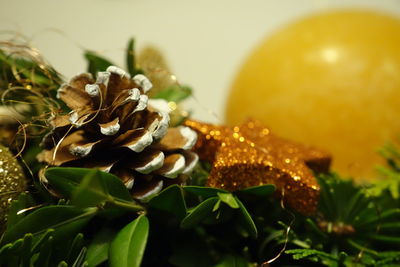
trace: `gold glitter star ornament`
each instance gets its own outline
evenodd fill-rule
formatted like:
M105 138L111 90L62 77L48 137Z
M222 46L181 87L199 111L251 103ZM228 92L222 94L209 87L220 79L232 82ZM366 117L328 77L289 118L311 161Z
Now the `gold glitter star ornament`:
M18 195L26 189L27 182L25 176L21 167L9 149L0 144L0 230L2 230L6 221L8 209L12 200L18 198Z
M325 152L280 138L271 134L270 130L257 121L249 121L239 126L232 127L218 126L189 120L184 123L198 133L198 140L195 149L201 159L212 163L212 169L206 186L221 188L226 190L233 191L248 187L266 184L274 184L286 203L298 211L305 214L311 214L315 212L318 203L319 191L319 186L312 172L328 172L331 160L330 156Z

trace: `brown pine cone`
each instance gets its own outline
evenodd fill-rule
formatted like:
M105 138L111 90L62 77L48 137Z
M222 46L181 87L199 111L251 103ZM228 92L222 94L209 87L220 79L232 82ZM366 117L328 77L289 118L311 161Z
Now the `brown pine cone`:
M52 130L43 140L44 151L38 155L39 160L53 166L69 166L95 168L117 175L131 191L133 196L138 199L145 200L157 193L166 186L172 183L183 183L187 176L196 164L198 159L197 155L189 151L197 141L197 134L189 128L184 126L169 128L168 104L161 100L149 100L146 94L152 87L151 82L143 75L139 74L131 79L127 73L115 66L111 66L104 72L99 72L95 81L90 74L85 73L72 78L68 84L62 85L58 92L58 96L71 110L70 114L53 116L50 120Z

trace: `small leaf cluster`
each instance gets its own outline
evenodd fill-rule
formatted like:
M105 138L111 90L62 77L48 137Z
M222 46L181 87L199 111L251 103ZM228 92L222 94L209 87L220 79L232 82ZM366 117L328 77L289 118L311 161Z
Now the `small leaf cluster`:
M23 193L11 206L7 228L1 239L1 259L4 266L138 266L170 265L179 266L226 266L234 261L249 264L253 263L250 249L243 241L257 239L258 231L256 224L244 204L246 198L269 198L275 186L267 185L247 189L233 193L218 189L192 185L183 187L171 185L145 204L136 203L129 195L128 191L120 180L113 175L96 170L77 168L49 168L45 174L51 192L56 193L62 200L57 203L43 203L38 208L32 197ZM202 258L198 262L192 261L197 253Z
M354 184L353 180L345 180L334 174L329 175L323 175L318 178L321 186L321 193L318 212L314 218L304 218L304 226L298 225L298 229L294 229L297 235L292 242L296 239L303 240L308 240L308 244L286 251L287 254L292 254L294 259L308 259L329 266L388 266L385 264L399 264L400 232L400 210L394 201L387 202L388 195L384 194L373 197L368 194L368 188Z

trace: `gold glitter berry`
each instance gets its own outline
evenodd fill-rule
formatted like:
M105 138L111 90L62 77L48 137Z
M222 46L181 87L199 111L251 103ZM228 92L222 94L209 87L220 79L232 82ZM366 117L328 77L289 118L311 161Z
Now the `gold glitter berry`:
M12 154L7 148L0 144L0 230L3 230L6 220L7 212L12 200L16 199L20 193L24 191L26 187L27 182L24 174L22 169L17 161Z

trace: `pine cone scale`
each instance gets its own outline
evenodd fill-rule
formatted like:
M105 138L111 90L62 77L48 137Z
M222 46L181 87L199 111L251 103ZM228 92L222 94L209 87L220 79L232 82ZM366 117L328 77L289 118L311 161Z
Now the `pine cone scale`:
M62 86L58 92L60 97L72 111L65 115L56 115L49 120L53 131L43 139L45 149L39 156L39 160L54 166L70 166L95 168L112 173L118 176L131 191L133 196L141 199L145 199L158 192L166 185L173 183L183 183L187 176L197 162L198 156L189 151L194 145L197 139L195 132L187 127L169 128L169 114L164 110L150 105L146 93L151 89L151 82L143 75L137 75L131 79L127 73L115 67L109 67L106 72L99 73L95 81L90 75L84 74L73 77L69 84Z

